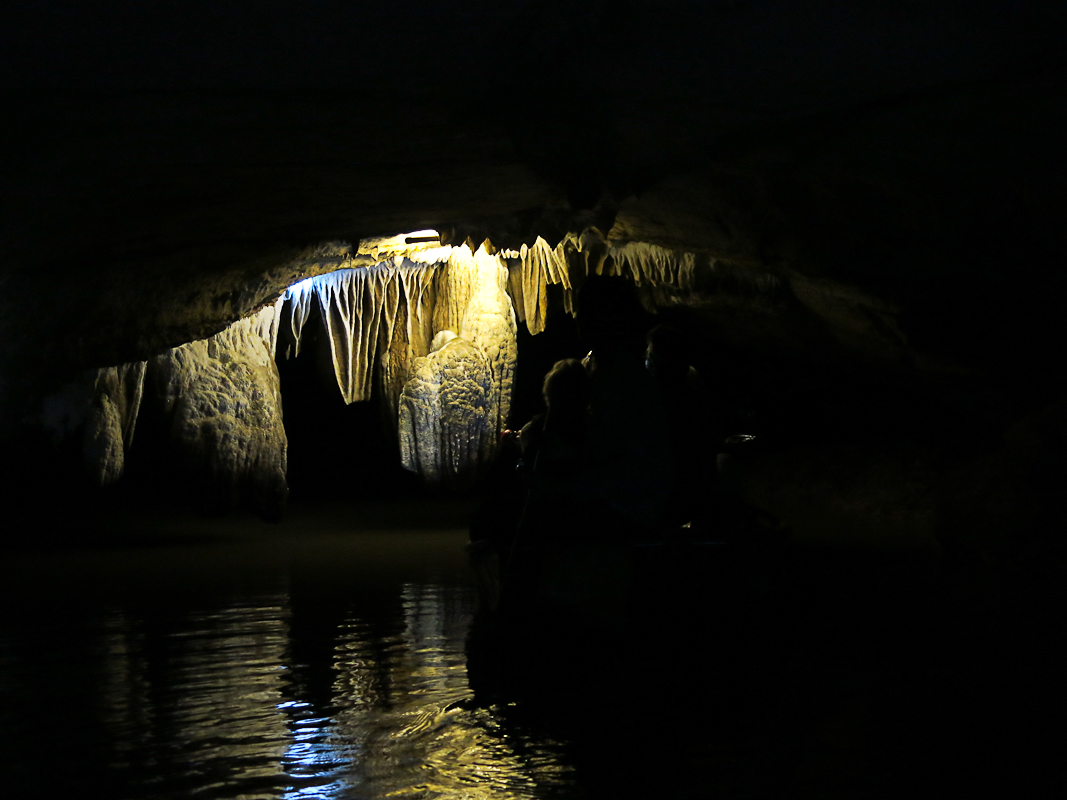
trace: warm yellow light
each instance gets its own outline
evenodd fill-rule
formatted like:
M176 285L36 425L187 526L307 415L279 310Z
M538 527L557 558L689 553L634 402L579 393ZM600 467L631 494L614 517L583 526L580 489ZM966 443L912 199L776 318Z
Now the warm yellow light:
M358 254L370 256L382 261L391 257L406 256L425 250L440 248L440 235L436 230L426 229L384 237L374 237L361 240L358 247Z

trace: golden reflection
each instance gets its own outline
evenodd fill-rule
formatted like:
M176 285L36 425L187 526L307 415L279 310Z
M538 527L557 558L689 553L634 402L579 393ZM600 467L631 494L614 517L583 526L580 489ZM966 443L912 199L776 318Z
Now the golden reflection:
M572 771L560 761L563 746L515 732L496 708L475 707L468 682L465 639L477 600L471 588L428 582L397 585L389 613L375 607L364 618L357 607L326 633L330 643L320 664L292 663L293 638L298 632L288 593L270 593L161 620L141 619L129 608L105 608L100 619L96 701L110 740L110 768L138 792L193 794L206 798L471 798L475 800L521 800L544 797L575 783ZM308 669L332 672L328 690L317 694L308 686Z
M314 797L338 797L358 784L367 795L395 798L457 797L500 800L539 797L570 774L550 755L534 763L514 752L494 711L460 705L473 697L467 683L464 640L474 599L457 605L454 590L434 585L406 584L401 591L404 628L399 634L373 642L368 626L353 618L347 621L335 652L337 704L342 707L319 743L326 749L342 746L352 761L344 765L334 762L329 787L321 785Z

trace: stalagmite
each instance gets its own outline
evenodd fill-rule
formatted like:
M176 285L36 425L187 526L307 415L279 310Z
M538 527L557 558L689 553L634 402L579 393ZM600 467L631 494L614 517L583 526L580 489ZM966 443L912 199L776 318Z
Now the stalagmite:
M277 307L268 306L256 315L237 322L215 336L172 349L148 362L148 381L156 393L164 413L171 421L171 440L177 457L193 483L193 489L210 510L221 511L241 504L269 519L280 517L288 492L286 481L287 440L283 425L279 379L272 353L270 335L276 328Z
M146 362L141 361L96 370L92 383L92 397L85 423L83 443L83 456L87 471L99 486L114 484L122 475L125 467L126 454L131 446L137 417L142 397L146 367Z
M430 354L415 361L412 377L401 392L399 413L401 458L405 468L417 472L430 482L461 486L473 479L481 457L487 448L486 442L495 438L495 430L489 407L492 380L489 362L480 348L448 331L442 331L435 338Z
M508 422L517 356L517 327L513 309L506 291L508 273L500 258L487 253L483 245L471 258L468 249L463 248L463 258L469 259L473 267L469 274L473 283L459 329L462 337L481 349L488 359L492 379L489 395L491 421L496 434L502 433ZM491 449L495 442L494 438L488 442ZM487 459L493 455L491 451L484 454Z

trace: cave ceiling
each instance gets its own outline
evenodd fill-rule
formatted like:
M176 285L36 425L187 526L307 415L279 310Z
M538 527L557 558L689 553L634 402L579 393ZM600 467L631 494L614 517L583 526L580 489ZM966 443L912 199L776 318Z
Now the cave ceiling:
M448 4L408 3L231 6L202 3L135 5L15 2L3 12L0 89L5 105L0 266L0 391L59 380L66 371L147 358L169 347L213 334L271 301L298 279L352 264L360 239L433 227L448 241L514 247L596 226L610 239L650 243L777 283L788 296L787 313L723 300L719 283L692 297L690 304L737 341L857 364L918 380L1011 381L1042 397L1062 392L1060 327L1067 196L1064 165L1067 14L1059 3L888 2L596 2L462 0Z

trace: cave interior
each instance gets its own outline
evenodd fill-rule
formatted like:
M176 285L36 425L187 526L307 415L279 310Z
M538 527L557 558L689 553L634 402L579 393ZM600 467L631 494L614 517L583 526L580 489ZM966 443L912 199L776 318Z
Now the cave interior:
M856 575L881 575L881 609L909 606L909 620L924 615L897 565L921 563L955 627L982 618L964 650L986 670L952 697L996 707L980 729L1012 726L1019 757L994 775L1005 786L1064 787L1049 753L1063 743L1061 663L1049 645L1061 631L1065 572L1067 400L1063 329L1067 119L1067 15L1061 3L910 2L609 0L366 4L167 4L148 14L114 2L98 15L63 0L41 8L16 2L2 12L3 186L0 228L0 435L4 443L5 545L15 554L129 546L125 509L163 508L284 520L285 503L420 504L472 498L469 476L426 459L425 437L448 438L422 402L450 368L481 375L463 427L466 465L491 458L497 435L539 411L541 378L555 360L585 354L572 306L581 281L607 267L637 286L649 320L681 329L730 433L755 435L760 444L735 477L746 502L781 522L791 538L792 565L822 581L811 609L855 589ZM1034 687L1028 700L1006 699L995 673ZM975 732L951 768L993 746ZM435 350L441 330L459 334Z

